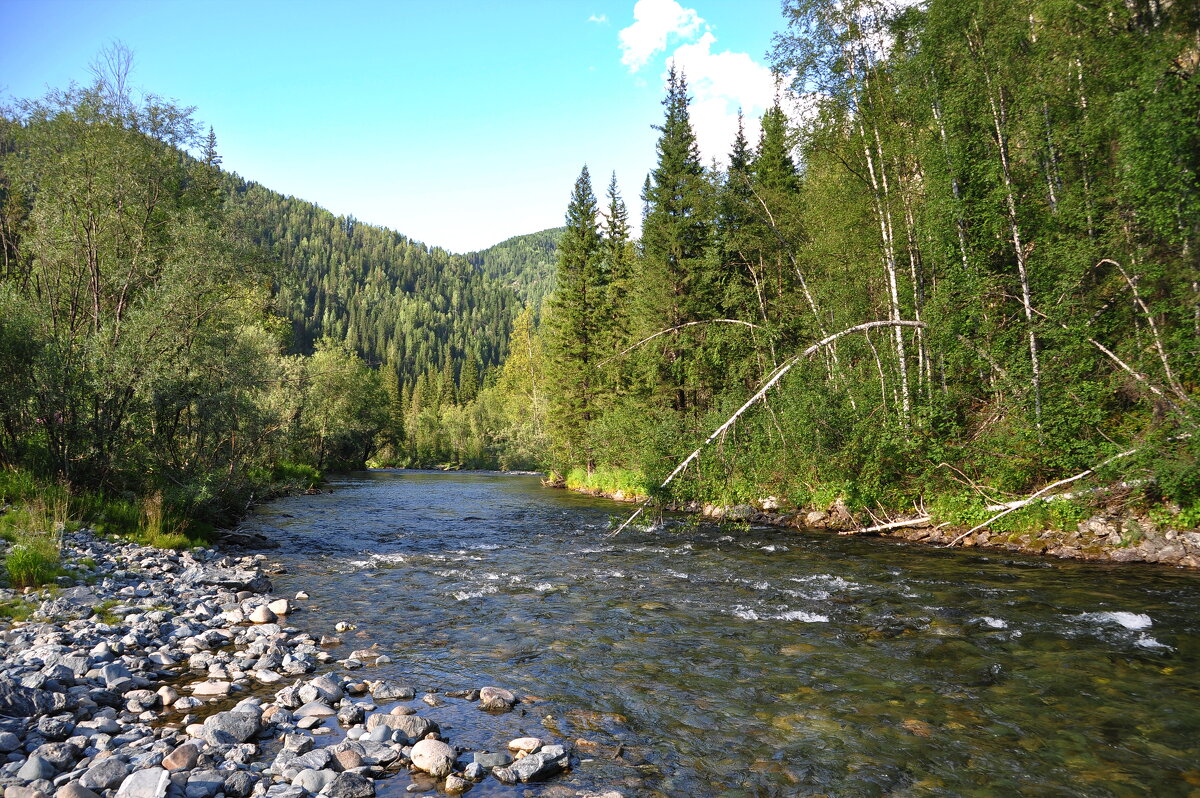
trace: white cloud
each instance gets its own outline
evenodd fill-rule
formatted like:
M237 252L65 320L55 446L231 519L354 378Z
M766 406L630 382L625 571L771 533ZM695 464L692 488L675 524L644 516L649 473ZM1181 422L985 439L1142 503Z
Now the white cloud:
M607 24L608 20L607 16L602 13L600 14L594 14L590 15L587 21L591 23L602 24Z
M679 46L671 57L677 68L684 73L693 99L690 108L690 118L701 150L706 160L715 157L722 162L728 157L737 129L737 114L740 107L745 115L746 137L752 147L756 144L759 136L759 117L774 101L776 86L774 75L767 66L756 61L747 53L713 50L717 38L707 29L697 41Z
M704 21L694 9L683 8L676 0L638 0L633 9L634 23L619 32L620 45L623 52L622 63L629 66L631 72L636 72L648 63L653 56L666 50L669 36L675 36L686 40L692 38L703 29Z
M686 76L691 97L690 118L704 160L727 161L737 129L738 109L744 113L746 139L752 148L759 140L761 115L773 104L776 93L776 80L769 67L746 53L717 49L717 38L709 24L694 9L681 6L677 0L637 0L633 9L634 23L618 32L623 61L635 73L661 54L668 54L663 62L672 62ZM795 120L799 117L787 91L781 92L785 113ZM635 85L645 86L641 77L634 77ZM892 0L896 2L913 2L917 0ZM782 83L786 87L790 81L785 77Z

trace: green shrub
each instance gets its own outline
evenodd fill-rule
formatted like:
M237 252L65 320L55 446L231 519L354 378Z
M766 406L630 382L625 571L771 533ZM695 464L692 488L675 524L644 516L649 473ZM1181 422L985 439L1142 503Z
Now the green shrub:
M9 576L10 584L14 587L31 587L47 583L60 573L60 550L57 541L50 536L32 534L24 537L12 545L5 559L5 567Z
M17 503L33 497L39 492L40 485L31 472L14 469L0 469L0 503Z
M567 488L574 490L596 491L608 495L621 491L627 496L646 496L650 491L643 474L631 470L608 467L598 467L590 475L582 468L574 468L564 477Z

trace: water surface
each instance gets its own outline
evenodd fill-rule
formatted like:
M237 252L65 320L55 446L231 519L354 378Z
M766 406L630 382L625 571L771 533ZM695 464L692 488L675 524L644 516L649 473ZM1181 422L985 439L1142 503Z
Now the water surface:
M373 471L336 479L330 494L289 498L260 508L247 524L277 539L287 574L276 579L277 592L308 591L312 597L293 623L329 635L339 620L358 624L337 655L377 643L395 662L371 671L407 680L421 693L497 684L529 697L518 714L494 717L450 697L439 709L413 704L441 724L452 743L500 751L508 739L523 734L580 742L581 767L545 785L503 786L489 778L471 795L555 795L554 789L611 787L646 796L1176 796L1200 795L1200 576L1157 566L1086 564L769 529L720 527L670 521L608 538L610 517L627 513L630 506L542 488L536 478L494 474ZM404 794L407 775L381 783L382 793Z

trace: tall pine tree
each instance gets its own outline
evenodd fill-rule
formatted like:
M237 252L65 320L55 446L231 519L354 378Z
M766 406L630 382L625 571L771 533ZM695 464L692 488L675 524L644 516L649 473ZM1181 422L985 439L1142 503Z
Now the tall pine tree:
M551 422L565 463L584 463L590 473L595 466L589 441L590 425L596 414L596 393L600 379L597 362L607 354L604 339L607 326L607 277L597 219L598 208L588 169L584 166L575 184L566 215L566 225L558 250L557 286L551 299L550 328L550 355L557 384L551 408Z
M668 76L665 117L657 146L658 162L650 177L644 197L647 205L642 237L643 263L641 309L642 325L646 334L711 317L713 307L711 282L706 280L705 257L710 235L710 191L690 120L686 78L672 66ZM704 336L702 327L664 335L657 350L655 384L650 388L657 400L681 412L702 405L705 398L703 375L696 368L700 359L686 349Z

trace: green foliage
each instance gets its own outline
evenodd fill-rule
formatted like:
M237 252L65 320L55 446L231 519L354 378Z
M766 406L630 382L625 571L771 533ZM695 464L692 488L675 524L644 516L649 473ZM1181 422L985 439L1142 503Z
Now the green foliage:
M5 556L5 567L9 576L9 582L14 587L28 587L41 585L51 581L61 572L60 563L60 541L57 532L38 528L31 524L31 528L24 529L16 535ZM34 524L38 522L36 509L30 514Z
M572 484L593 485L576 467L631 469L657 484L789 358L813 343L867 322L920 322L925 326L881 327L839 337L797 364L760 405L748 409L657 499L737 503L772 495L798 507L905 510L924 505L938 520L971 527L991 517L979 492L1018 497L1133 448L1139 453L1100 470L1096 481L1144 480L1149 504L1173 503L1178 524L1200 505L1200 457L1192 438L1200 363L1197 353L1200 148L1195 145L1200 98L1194 17L1186 8L1112 4L1064 6L1054 0L993 6L939 0L895 12L880 4L790 0L773 57L816 113L794 125L778 102L764 117L755 148L740 128L724 170L703 171L695 149L685 78L669 74L655 170L646 182L642 246L628 268L628 290L610 292L611 352L598 363L604 394L591 413L551 427L556 462ZM1046 501L1012 512L993 526L1001 533L1027 536L1048 526L1071 528L1092 510L1072 501ZM620 250L620 232L601 227L601 251ZM553 369L566 365L568 356L551 346Z
M626 469L607 467L599 467L589 473L583 468L570 469L564 480L565 486L570 489L597 493L610 496L619 492L627 498L642 497L649 495L651 488L644 474Z
M565 228L554 228L549 230L513 237L484 250L470 253L463 256L486 276L516 292L523 305L537 310L542 306L544 298L554 291L558 245Z
M0 503L15 503L30 499L40 492L41 486L32 472L26 470L14 468L0 468Z
M0 618L5 618L11 621L25 621L36 610L36 606L29 602L19 598L0 601Z

